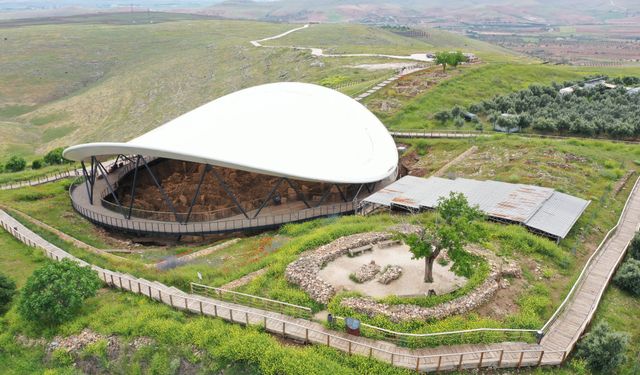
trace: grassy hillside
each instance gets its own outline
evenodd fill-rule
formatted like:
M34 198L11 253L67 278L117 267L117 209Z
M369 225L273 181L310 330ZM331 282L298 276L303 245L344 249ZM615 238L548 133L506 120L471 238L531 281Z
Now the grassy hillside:
M374 62L378 59L323 59L321 64L313 64L317 60L307 52L276 48L255 48L248 41L277 34L294 27L290 25L242 21L190 20L152 24L121 25L105 24L102 18L99 23L59 24L0 28L0 42L3 52L0 56L0 133L0 155L41 153L54 146L92 140L125 140L151 129L183 113L222 95L256 84L278 81L295 81L318 82L327 77L344 76L351 80L367 81L379 77L383 72L373 72L347 67L357 63ZM387 39L374 42L392 44L405 38L383 31Z

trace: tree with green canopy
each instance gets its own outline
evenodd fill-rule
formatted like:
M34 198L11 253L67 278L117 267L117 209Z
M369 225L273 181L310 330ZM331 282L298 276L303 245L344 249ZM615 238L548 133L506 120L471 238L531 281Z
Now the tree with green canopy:
M83 267L68 259L64 259L60 262L49 263L33 272L22 290L18 310L23 318L44 325L54 325L62 323L77 314L86 298L94 296L102 283L95 272L87 267Z
M460 193L451 192L449 196L440 198L436 207L436 223L434 228L423 228L419 233L405 234L400 235L401 239L409 246L414 259L425 259L425 269L424 282L429 283L433 282L433 265L435 260L444 248L450 252L461 251L467 244L480 241L485 235L480 221L484 216L477 206L470 206L465 196Z

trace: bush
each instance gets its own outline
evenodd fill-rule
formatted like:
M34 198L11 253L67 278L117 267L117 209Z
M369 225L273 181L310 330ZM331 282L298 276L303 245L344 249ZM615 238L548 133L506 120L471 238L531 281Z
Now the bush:
M32 162L31 168L35 170L39 169L43 167L43 161L39 159L37 159Z
M71 162L63 157L62 154L64 149L63 147L59 147L49 152L44 156L44 160L47 164L52 165L56 165L63 164Z
M640 296L640 260L633 259L629 259L624 263L617 272L615 277L614 282L623 289L637 296Z
M636 232L636 233L630 244L629 249L629 254L631 258L638 260L640 260L640 232Z
M24 170L26 166L26 161L24 158L17 156L13 155L5 165L5 170L11 172L16 172Z
M31 275L22 291L18 309L22 317L28 320L45 325L55 325L72 318L80 309L85 299L95 295L101 283L96 273L89 268L82 267L67 259L57 263L50 263L38 269Z
M625 358L625 352L628 341L628 335L617 332L614 332L606 322L600 322L578 343L578 349L575 356L582 358L586 361L587 365L592 371L606 374L613 373L615 369L623 363Z
M14 282L10 279L4 275L0 274L0 314L4 314L8 309L11 302L16 291L16 286Z

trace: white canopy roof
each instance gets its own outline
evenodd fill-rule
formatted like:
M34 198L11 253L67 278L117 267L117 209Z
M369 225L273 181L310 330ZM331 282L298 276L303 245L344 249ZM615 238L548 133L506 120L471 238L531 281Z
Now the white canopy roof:
M91 157L122 154L137 154L210 164L264 174L314 181L341 183L365 183L383 180L396 172L398 156L394 141L380 121L362 105L346 95L325 87L303 83L274 83L249 88L224 96L187 113L137 138L125 143L106 142L77 145L64 150L64 158L77 161L85 160Z

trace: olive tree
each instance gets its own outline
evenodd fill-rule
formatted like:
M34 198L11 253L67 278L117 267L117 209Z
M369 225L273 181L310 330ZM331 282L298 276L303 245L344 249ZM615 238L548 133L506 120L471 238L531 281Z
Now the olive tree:
M628 342L628 335L616 332L605 322L600 322L578 343L576 356L585 360L588 366L592 371L605 374L610 374L615 372L614 370L624 362L625 358L625 352Z
M61 323L77 314L86 298L94 296L102 283L95 272L87 267L82 267L66 258L62 262L49 263L35 271L28 279L22 291L18 309L19 313L27 320L33 321L45 325L55 325Z
M624 262L619 269L616 274L614 281L617 285L626 290L630 293L636 296L640 296L640 261L632 258Z
M479 241L483 236L483 231L479 222L483 215L477 207L470 206L464 194L451 192L449 196L440 198L436 207L437 217L437 222L434 228L422 228L419 233L400 235L401 239L409 246L414 259L425 259L425 267L424 282L429 283L433 282L433 263L442 250L455 251L461 251L466 244Z

